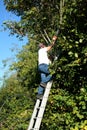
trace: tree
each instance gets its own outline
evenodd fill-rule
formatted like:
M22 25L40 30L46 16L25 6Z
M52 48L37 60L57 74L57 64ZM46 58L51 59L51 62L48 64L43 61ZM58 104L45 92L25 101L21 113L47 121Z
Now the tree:
M19 129L19 130L26 129L28 121L26 120L29 120L32 112L33 106L34 105L33 102L32 97L30 93L27 88L21 87L21 86L18 80L17 81L17 77L15 73L13 76L12 74L9 78L5 79L4 84L5 85L1 88L0 89L0 116L1 114L0 119L0 129L5 130L10 130L8 129L12 130ZM27 123L24 123L25 122Z

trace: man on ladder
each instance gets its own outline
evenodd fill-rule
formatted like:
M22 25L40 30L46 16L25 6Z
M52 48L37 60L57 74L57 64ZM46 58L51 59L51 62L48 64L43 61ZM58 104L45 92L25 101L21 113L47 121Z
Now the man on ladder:
M52 81L52 76L50 75L49 68L50 61L48 57L48 53L47 55L48 51L50 51L54 45L55 42L57 38L57 36L54 36L52 39L52 44L46 47L45 44L41 43L39 44L38 59L38 69L40 73L41 77L41 80L38 90L37 98L40 99L44 98L43 97L44 90L47 84L47 81L48 83L51 79Z
M38 59L38 69L41 75L41 80L40 85L38 89L38 93L36 102L33 113L32 112L32 116L29 124L28 130L39 130L40 128L41 123L45 109L47 102L50 91L52 84L52 77L49 72L49 68L50 60L49 60L47 52L51 50L51 49L54 45L55 42L57 38L57 36L54 36L52 39L52 43L51 45L47 47L43 44L41 43L39 44ZM45 93L44 91L45 89Z

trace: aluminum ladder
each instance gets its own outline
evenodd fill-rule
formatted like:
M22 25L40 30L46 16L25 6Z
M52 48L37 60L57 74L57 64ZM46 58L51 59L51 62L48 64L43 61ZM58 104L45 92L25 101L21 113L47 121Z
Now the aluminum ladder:
M41 123L45 109L49 95L52 84L52 81L48 82L46 87L45 90L42 101L41 99L37 99L36 102L32 116L30 121L29 126L27 130L39 130L40 128Z

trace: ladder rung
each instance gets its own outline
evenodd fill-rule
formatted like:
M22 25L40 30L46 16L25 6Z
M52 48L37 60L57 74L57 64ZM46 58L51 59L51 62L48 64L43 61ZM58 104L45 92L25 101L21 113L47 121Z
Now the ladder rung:
M38 118L36 117L32 118L35 120Z
M35 120L43 117L34 117L33 119Z
M38 109L36 110L43 109L45 108L45 106L41 106L36 108Z

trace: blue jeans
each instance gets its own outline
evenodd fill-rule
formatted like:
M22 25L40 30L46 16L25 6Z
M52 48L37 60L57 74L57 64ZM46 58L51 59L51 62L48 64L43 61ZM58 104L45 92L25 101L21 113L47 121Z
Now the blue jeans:
M52 77L49 72L49 65L45 64L40 64L38 67L39 73L40 71L41 79L41 83L45 83L49 82L52 78ZM38 90L38 94L43 94L44 90L44 88L40 86L39 86Z

